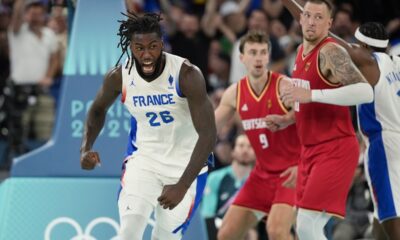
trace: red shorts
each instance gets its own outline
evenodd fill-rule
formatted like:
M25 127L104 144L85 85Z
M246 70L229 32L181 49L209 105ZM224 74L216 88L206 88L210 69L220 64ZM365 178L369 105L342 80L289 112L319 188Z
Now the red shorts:
M263 173L261 177L256 170L253 170L233 202L233 206L234 205L240 206L264 212L268 214L273 204L279 203L283 203L288 204L294 206L296 193L295 189L283 187L282 184L287 177L279 177L279 174L270 174L270 175Z
M359 146L356 137L344 137L309 147L302 147L301 160L298 169L296 204L299 207L312 210L322 211L336 215L345 216L345 211L347 196L350 189L355 170L358 164L359 154Z

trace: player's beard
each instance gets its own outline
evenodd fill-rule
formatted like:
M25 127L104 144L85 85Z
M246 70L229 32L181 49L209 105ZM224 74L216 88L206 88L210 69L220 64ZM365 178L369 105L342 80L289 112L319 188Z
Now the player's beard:
M307 34L304 34L304 39L308 42L313 43L317 41L318 39L315 35L311 36L307 36Z

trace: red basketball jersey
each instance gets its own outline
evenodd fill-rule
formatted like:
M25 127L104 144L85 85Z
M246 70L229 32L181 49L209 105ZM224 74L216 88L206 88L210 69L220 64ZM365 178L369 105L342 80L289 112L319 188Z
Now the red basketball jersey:
M297 130L300 141L302 145L313 145L339 138L349 136L355 136L355 133L352 124L349 107L329 104L315 103L309 103L300 105L299 111L295 113ZM298 53L296 57L295 65L293 70L292 77L296 85L309 89L331 89L341 87L341 84L333 84L323 77L320 71L318 62L320 49L326 44L330 42L335 42L332 38L328 37L322 41L309 53L305 57L303 54L303 45L300 46Z
M255 169L259 174L266 173L272 174L279 173L291 166L297 165L300 153L300 144L297 135L296 128L294 124L283 130L273 133L267 129L263 119L269 114L276 114L283 115L287 112L279 98L278 89L279 82L282 78L282 75L269 71L267 83L259 97L257 96L251 87L247 77L242 79L238 82L237 103L236 109L242 120L242 124L254 150L257 158Z

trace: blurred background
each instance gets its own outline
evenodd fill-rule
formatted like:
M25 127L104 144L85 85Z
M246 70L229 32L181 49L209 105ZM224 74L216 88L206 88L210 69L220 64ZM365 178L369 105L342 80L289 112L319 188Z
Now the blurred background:
M117 20L125 18L120 12L162 12L165 51L184 57L199 67L206 79L208 93L215 108L218 104L224 91L231 84L240 80L245 74L245 70L239 60L238 39L249 30L256 29L268 32L271 42L270 69L290 76L296 49L302 39L300 26L278 0L0 0L0 240L53 239L117 239L118 218L117 209L117 197L120 173L130 127L130 115L118 101L108 111L106 124L93 149L99 151L102 159L102 166L91 172L81 170L79 163L79 149L87 111L102 81L104 73L116 63L121 52L117 47L119 40L116 34L119 27ZM396 0L335 0L336 11L331 31L350 42L355 42L353 34L359 25L367 21L378 21L385 25L390 37L390 54L400 54L400 2ZM332 221L327 228L330 239L371 239L371 221L372 205L362 169L362 156L360 156L360 166L354 177L355 181L349 197L347 219ZM212 195L217 196L200 210L185 239L215 239L219 221L225 212L217 208L226 198L226 192L218 185L207 188L205 197ZM237 116L224 129L219 135L215 149L216 163L213 172L228 168L234 160L233 147L235 137L243 131ZM248 239L267 239L262 222L248 234ZM28 26L36 32L37 36L26 34L17 35L12 33L27 31ZM151 227L151 221L145 234L148 238ZM364 146L360 137L361 151ZM355 117L354 125L357 130Z

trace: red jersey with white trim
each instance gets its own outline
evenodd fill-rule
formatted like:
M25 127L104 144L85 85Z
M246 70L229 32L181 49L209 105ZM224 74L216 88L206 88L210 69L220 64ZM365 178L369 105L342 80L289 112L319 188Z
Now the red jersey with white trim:
M283 115L288 113L279 98L278 90L279 82L283 76L277 73L269 72L267 83L259 97L257 96L252 89L249 81L247 77L243 78L238 82L237 97L237 110L242 120L242 124L245 131L255 152L257 159L255 169L259 174L272 174L279 173L290 167L298 164L300 152L300 144L297 135L296 128L294 124L283 130L273 133L267 129L263 119L269 114L276 114Z
M306 146L313 145L343 137L351 136L355 136L354 127L353 129L349 107L329 104L317 103L312 103L300 104L299 111L295 113L297 130L301 144ZM331 89L341 87L341 84L333 84L323 77L320 71L318 62L320 49L326 44L330 42L335 42L335 40L329 37L321 41L311 52L304 56L303 53L303 45L300 46L296 59L292 75L295 85L301 87L308 89Z

